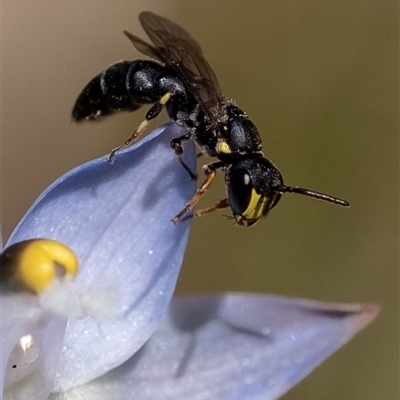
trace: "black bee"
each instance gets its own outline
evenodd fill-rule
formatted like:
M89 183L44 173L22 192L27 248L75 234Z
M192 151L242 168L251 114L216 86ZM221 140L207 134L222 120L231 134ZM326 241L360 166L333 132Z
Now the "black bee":
M130 145L141 135L149 121L158 116L165 107L170 118L187 129L187 133L171 140L171 147L177 155L180 162L194 180L196 176L184 163L182 157L184 143L193 138L203 153L219 160L203 167L206 179L194 196L172 220L176 224L193 208L207 191L216 175L217 170L224 171L227 197L208 208L195 212L196 217L221 208L230 207L236 222L240 225L250 226L266 215L279 201L283 193L292 192L312 197L343 206L348 207L348 202L329 195L302 188L286 186L279 171L272 162L263 156L261 138L256 127L246 113L222 95L216 76L208 63L203 56L201 47L185 29L167 19L151 12L143 12L139 15L140 23L155 46L149 44L138 37L126 31L123 31L137 50L155 60L120 61L114 64L91 80L83 90L76 101L71 115L75 121L92 120L121 111L134 111L146 104L152 104L143 121L124 144L112 150L108 160L113 163L116 151Z

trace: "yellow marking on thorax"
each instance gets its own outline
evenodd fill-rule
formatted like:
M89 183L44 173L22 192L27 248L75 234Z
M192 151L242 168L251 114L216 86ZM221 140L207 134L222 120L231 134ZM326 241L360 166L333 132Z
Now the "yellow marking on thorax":
M232 152L230 147L226 141L218 141L216 145L216 149L218 153L229 154Z

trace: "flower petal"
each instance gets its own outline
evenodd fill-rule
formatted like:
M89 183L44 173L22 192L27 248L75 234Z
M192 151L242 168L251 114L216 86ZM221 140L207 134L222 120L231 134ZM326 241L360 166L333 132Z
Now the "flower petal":
M51 395L51 399L97 400L110 398L152 400L187 400L195 398L218 400L234 400L254 399L266 400L278 398L308 374L326 358L349 340L352 336L375 318L379 311L379 305L329 304L303 300L257 295L227 294L223 296L187 297L173 299L169 314L146 345L128 361L115 370L92 382L63 394Z
M2 291L0 299L1 313L1 336L0 340L1 352L1 367L0 392L3 400L19 399L24 400L46 400L53 388L55 373L62 347L63 336L67 320L49 315L38 304L36 296L23 293L6 293ZM27 335L30 339L29 344L19 341ZM46 330L48 335L43 335Z
M182 209L195 190L195 184L179 163L169 145L170 140L185 133L175 124L167 124L132 147L117 153L113 166L103 157L85 164L64 175L54 183L39 197L13 233L8 244L27 239L42 237L55 239L69 246L77 255L81 263L81 270L76 280L87 288L88 299L100 292L110 295L116 306L110 310L105 310L104 315L112 318L108 320L89 318L78 320L69 320L65 336L64 346L56 378L56 389L64 390L95 378L122 363L138 350L150 336L164 314L173 292L187 242L190 223L186 221L174 226L170 219ZM189 142L185 149L186 163L194 170L194 146ZM113 303L106 299L103 304Z

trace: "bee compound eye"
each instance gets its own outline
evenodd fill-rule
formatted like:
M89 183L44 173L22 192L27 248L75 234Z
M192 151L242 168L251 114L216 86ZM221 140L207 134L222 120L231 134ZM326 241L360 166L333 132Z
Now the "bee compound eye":
M243 215L246 211L251 201L252 192L254 187L251 178L250 174L245 170L239 170L230 175L229 180L229 187L228 191L229 199L229 203L234 214Z

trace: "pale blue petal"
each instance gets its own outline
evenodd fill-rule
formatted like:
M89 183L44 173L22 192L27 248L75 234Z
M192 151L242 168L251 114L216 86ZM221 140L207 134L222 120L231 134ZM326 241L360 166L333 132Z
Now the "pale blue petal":
M103 321L97 319L69 320L56 379L56 389L64 390L95 378L122 363L138 350L151 335L164 313L173 293L188 238L189 221L174 226L170 219L182 209L194 192L195 184L179 163L169 144L171 139L185 133L175 124L167 124L134 146L117 154L115 163L111 166L105 157L92 161L77 168L60 178L45 191L34 204L13 233L8 244L31 238L45 237L59 240L72 248L81 262L81 270L76 281L86 286L89 294L99 292L112 293L116 299L116 306L104 312L112 319ZM188 165L194 170L194 147L191 142L184 148Z
M186 297L172 300L169 313L146 345L126 363L96 380L66 393L51 396L51 400L104 400L108 399L141 400L191 400L195 399L220 400L266 400L277 399L303 378L367 324L372 321L379 311L379 307L375 305L341 304L329 304L303 300L257 295L227 294L223 296Z
M1 293L0 302L1 326L0 342L1 366L0 398L4 400L46 400L53 388L53 383L56 369L62 348L63 336L67 320L51 316L38 306L35 296L20 293L16 294L7 293ZM33 347L24 352L20 350L14 353L11 352L24 335L31 335L33 339ZM39 346L41 350L35 352Z

